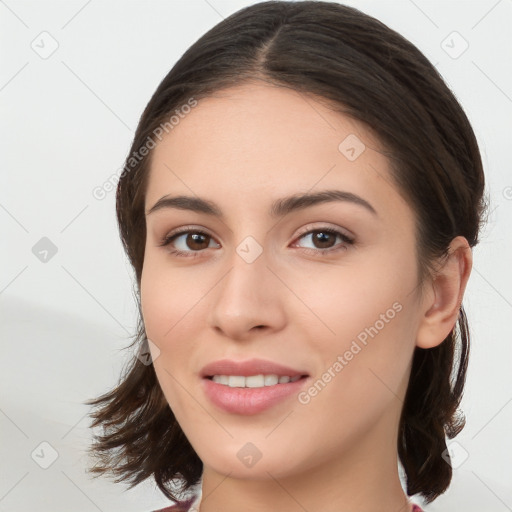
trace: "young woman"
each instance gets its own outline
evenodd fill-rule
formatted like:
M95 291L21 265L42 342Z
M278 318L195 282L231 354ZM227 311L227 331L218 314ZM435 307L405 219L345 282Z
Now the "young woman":
M141 117L117 190L117 213L123 244L135 272L140 309L139 331L134 342L137 355L114 390L94 400L93 427L104 427L91 450L98 459L93 474L113 473L133 486L152 476L164 494L178 504L165 510L240 511L408 512L421 509L408 498L418 493L428 504L448 489L452 475L446 437L453 439L465 425L458 411L468 364L469 336L462 302L485 205L482 165L476 138L463 110L434 67L415 46L377 20L353 8L329 2L272 2L258 3L237 12L206 33L180 59L158 87ZM399 471L402 467L407 488L404 494Z

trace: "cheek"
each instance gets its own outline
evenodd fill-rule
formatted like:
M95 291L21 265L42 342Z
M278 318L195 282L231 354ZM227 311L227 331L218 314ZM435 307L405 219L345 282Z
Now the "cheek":
M388 411L394 415L402 403L408 380L408 368L414 349L414 326L409 317L410 305L404 302L383 303L386 307L376 308L373 301L366 301L355 308L349 301L342 305L347 309L337 308L344 320L335 324L336 336L327 335L320 337L313 351L321 354L322 369L301 397L307 424L308 435L315 436L327 443L336 444L341 438L348 442L351 436L356 436L377 422L380 417Z
M186 273L177 270L172 272L163 258L149 254L144 263L141 279L141 309L148 338L158 341L162 344L165 340L170 339L177 328L181 328L184 324L180 324L192 307L198 300L198 288Z
M149 339L154 339L161 349L160 343L157 341L162 339L164 334L172 325L172 312L174 311L175 301L172 294L166 293L162 281L157 278L157 272L154 266L145 262L141 279L141 287L140 294L142 314L147 335Z
M142 315L147 337L159 348L158 356L154 361L154 367L159 381L169 403L175 405L179 394L179 390L173 376L181 382L184 378L190 378L190 374L197 371L196 357L197 346L192 340L198 339L201 330L204 330L207 303L206 296L219 278L207 271L201 272L195 267L171 267L165 256L149 254L142 271L140 292Z
M309 273L309 278L294 279L294 293L303 300L307 308L302 307L305 313L299 317L302 321L302 327L308 331L315 330L317 334L311 341L332 339L338 349L342 349L354 339L359 338L362 342L377 330L381 333L394 331L393 337L399 332L405 306L410 303L416 284L415 261L390 255L378 256L362 261L357 265L330 267Z
M150 343L153 360L153 365L161 388L167 402L178 420L186 409L186 398L176 380L183 381L181 373L189 371L188 365L190 361L189 353L191 346L186 341L191 337L182 330L188 325L183 321L191 307L187 298L187 289L191 288L180 282L180 272L169 272L169 266L150 254L145 260L141 278L140 295L142 315L147 337L158 349L158 353Z
M302 318L300 329L308 333L313 352L320 356L322 369L320 389L324 382L329 389L318 402L325 400L324 407L338 400L357 408L358 399L366 403L380 403L387 398L392 398L402 385L403 375L407 368L415 346L416 310L415 294L416 280L416 264L414 259L390 253L386 256L382 251L380 256L369 259L358 267L331 269L307 280L297 294L306 298L310 313Z

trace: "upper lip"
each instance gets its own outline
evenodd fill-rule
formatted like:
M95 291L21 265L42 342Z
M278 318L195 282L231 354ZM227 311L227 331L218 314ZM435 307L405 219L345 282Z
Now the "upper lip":
M201 377L210 377L214 375L228 375L247 376L263 374L267 375L274 374L278 376L288 376L290 377L308 375L307 372L294 369L271 361L256 358L244 361L237 361L225 359L212 362L203 367L200 373Z

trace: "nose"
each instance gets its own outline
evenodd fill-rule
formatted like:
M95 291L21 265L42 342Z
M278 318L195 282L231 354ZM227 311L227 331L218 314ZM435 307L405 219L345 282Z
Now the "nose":
M283 328L285 324L285 308L284 301L286 294L290 293L276 274L275 270L270 268L264 251L257 259L249 263L234 250L233 255L229 262L230 267L212 291L210 300L212 304L209 317L209 324L213 329L227 337L238 340L250 339L256 333L265 330L270 332L277 331Z

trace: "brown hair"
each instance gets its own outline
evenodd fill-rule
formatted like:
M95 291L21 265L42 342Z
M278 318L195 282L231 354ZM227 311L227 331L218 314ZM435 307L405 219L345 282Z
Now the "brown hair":
M413 44L378 20L354 8L324 1L267 1L241 9L212 28L185 52L156 89L141 117L117 190L117 216L123 245L136 274L138 304L146 234L144 200L152 152L141 158L139 150L153 141L159 129L179 107L229 87L256 79L313 95L373 130L384 146L398 189L408 200L417 215L417 250L421 283L434 272L434 259L444 256L452 239L461 234L473 248L477 243L485 205L483 168L475 135L462 108L435 68ZM89 451L99 460L90 471L96 474L111 472L132 487L152 476L165 496L177 501L168 484L179 483L183 493L200 480L203 466L180 427L164 397L151 364L147 365L134 356L120 379L119 384L109 392L86 403L96 406L91 426L104 428ZM428 349L415 348L412 370L399 425L398 453L405 472L408 496L420 493L429 504L447 489L453 476L445 437L454 438L465 426L465 416L457 414L466 378L470 343L466 315L461 307L457 325L439 347ZM141 314L132 346L140 353L149 351Z

